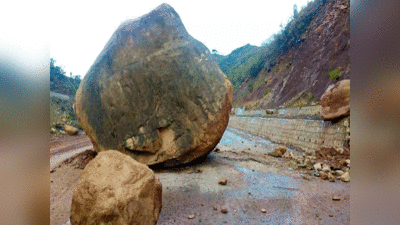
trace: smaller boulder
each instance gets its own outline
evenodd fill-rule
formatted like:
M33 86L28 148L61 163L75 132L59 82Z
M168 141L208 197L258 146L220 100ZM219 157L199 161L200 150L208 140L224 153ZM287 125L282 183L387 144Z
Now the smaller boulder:
M269 109L267 109L266 112L266 114L273 114L275 112L273 110Z
M332 170L328 167L330 166L325 165L324 167L323 165L322 171L326 172L330 172Z
M322 170L322 168L321 163L317 163L313 165L314 169L318 171Z
M331 120L342 116L346 116L350 115L350 80L346 79L348 80L343 80L335 84L329 86L324 94L322 95L321 99L322 115L325 120Z
M262 213L266 213L266 209L262 208L261 211Z
M219 180L218 184L222 185L226 185L227 183L227 179L223 178Z
M328 180L331 182L335 182L336 178L330 171L328 174Z
M67 134L72 135L77 135L79 131L78 129L70 125L66 124L64 126L64 130Z
M270 152L267 154L275 157L281 157L286 153L287 147L282 145L278 146L277 146L273 152Z
M335 173L336 174L334 175L341 176L345 173L344 172L340 170L336 170Z
M288 151L284 153L283 156L284 157L289 159L293 159L295 157L293 153Z
M327 180L328 178L328 173L322 171L319 173L319 177L324 180Z
M79 224L147 224L152 225L156 224L162 207L162 186L157 176L155 176L154 172L145 165L137 162L129 156L114 150L107 150L99 153L94 159L90 161L82 172L76 188L73 194L71 208L70 219L72 225Z
M349 182L350 180L350 176L349 172L344 173L341 177L340 175L340 180L344 182Z

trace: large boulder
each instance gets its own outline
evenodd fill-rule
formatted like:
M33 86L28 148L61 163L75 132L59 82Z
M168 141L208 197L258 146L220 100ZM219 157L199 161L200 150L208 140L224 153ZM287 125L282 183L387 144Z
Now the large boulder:
M71 208L70 220L72 225L77 224L142 224L156 224L162 207L162 185L151 169L145 165L137 162L130 157L124 154L114 150L109 150L98 154L93 160L89 162L83 171L73 194Z
M335 84L329 86L326 91L322 96L321 99L322 115L325 120L331 120L339 117L346 116L350 115L350 80L343 80Z
M93 143L95 150L99 152L110 149L115 149L129 155L139 162L149 165L158 164L169 166L186 163L210 153L220 140L227 126L232 103L232 85L213 59L208 49L201 43L188 34L179 16L172 7L166 4L162 4L151 12L137 19L124 22L115 32L86 75L77 92L75 107L77 117L84 130Z

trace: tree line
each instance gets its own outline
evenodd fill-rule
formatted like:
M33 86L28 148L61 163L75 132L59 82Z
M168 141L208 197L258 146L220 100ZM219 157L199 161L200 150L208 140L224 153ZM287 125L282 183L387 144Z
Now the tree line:
M67 76L65 71L64 71L62 67L55 65L56 61L52 58L50 58L50 90L59 93L71 96L75 96L75 94L81 82L81 76L79 75L75 75L75 76L70 73L70 76Z

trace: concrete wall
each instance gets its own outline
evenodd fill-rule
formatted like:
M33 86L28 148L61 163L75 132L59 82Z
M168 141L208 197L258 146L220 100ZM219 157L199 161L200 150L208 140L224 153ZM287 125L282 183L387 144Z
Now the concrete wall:
M266 138L274 142L292 146L307 152L313 152L317 150L321 147L333 147L338 148L346 146L346 138L349 137L350 131L348 122L344 122L347 118L333 125L330 121L317 120L299 119L269 118L238 116L232 115L230 117L229 126L256 135Z

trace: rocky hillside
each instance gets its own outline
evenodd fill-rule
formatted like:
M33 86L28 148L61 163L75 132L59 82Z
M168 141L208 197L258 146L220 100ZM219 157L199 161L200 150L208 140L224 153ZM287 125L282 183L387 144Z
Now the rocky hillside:
M350 78L350 0L316 0L309 3L307 7L299 12L287 25L282 32L276 35L264 46L257 50L254 46L247 45L236 50L220 61L219 65L234 85L234 107L245 107L249 109L262 109L279 107L302 106L310 104L318 104L320 98L328 86L340 80ZM241 54L241 57L237 57L239 51L243 53L245 48L247 54Z

